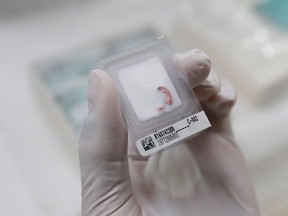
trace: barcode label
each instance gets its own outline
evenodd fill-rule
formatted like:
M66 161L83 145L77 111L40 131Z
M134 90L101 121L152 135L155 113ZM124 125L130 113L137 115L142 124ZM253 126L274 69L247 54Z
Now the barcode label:
M155 147L156 147L156 146L151 136L147 137L141 140L141 143L145 151L147 151Z
M142 156L148 156L157 152L172 145L182 141L183 140L210 127L211 125L203 110L198 113L166 127L138 140L136 143L137 148L139 152Z
M157 141L160 146L164 144L168 143L180 137L178 133L176 132L172 133L171 134L159 139L158 141L157 139Z

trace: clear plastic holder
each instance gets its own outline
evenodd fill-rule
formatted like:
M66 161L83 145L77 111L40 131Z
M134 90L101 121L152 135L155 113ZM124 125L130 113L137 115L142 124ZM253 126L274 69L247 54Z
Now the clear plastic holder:
M135 144L140 154L145 157L152 155L159 151L173 146L197 134L211 126L209 121L199 103L186 76L178 64L173 51L170 47L166 37L161 37L143 45L103 60L98 63L98 67L107 72L113 80L120 98L122 111L128 130L131 141Z

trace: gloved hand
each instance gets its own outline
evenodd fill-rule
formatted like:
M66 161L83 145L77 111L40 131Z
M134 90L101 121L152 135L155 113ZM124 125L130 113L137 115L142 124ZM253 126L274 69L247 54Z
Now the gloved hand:
M234 141L229 118L229 114L236 100L235 92L232 86L228 81L220 80L212 68L209 58L202 52L198 50L193 50L177 56L178 62L192 83L197 83L193 88L212 125L212 129L202 135L162 152L147 159L143 158L136 152L136 148L129 140L119 105L119 100L112 80L106 73L100 70L90 72L88 92L89 110L80 135L80 160L82 184L82 216L118 215L123 216L184 216L188 215L205 216L255 216L259 214L252 184L242 155Z

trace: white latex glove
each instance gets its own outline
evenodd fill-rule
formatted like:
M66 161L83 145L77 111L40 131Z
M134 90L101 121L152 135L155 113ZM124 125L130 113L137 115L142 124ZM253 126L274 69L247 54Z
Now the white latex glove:
M136 151L135 146L129 141L127 131L122 117L117 94L112 80L106 73L100 70L91 71L90 75L88 93L89 111L83 126L80 138L80 160L82 183L82 216L118 215L123 216L184 216L188 215L203 216L255 216L259 215L253 187L242 155L234 141L229 119L229 114L236 100L235 91L229 82L220 80L210 65L210 60L204 53L198 50L193 50L177 56L178 62L193 84L197 82L198 86L192 86L206 113L212 125L212 129L202 135L147 159L142 158Z

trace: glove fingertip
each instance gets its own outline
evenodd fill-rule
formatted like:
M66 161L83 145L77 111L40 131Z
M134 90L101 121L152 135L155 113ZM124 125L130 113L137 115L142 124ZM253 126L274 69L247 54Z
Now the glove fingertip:
M198 49L194 49L182 54L178 54L177 57L180 66L184 71L188 77L191 85L193 87L199 84L208 77L209 74L211 69L211 61L209 57L203 52Z
M220 117L223 117L228 115L236 103L237 95L236 91L233 85L228 80L222 79L221 82L221 86L220 90L217 95L204 102L207 107L208 107L210 111Z

